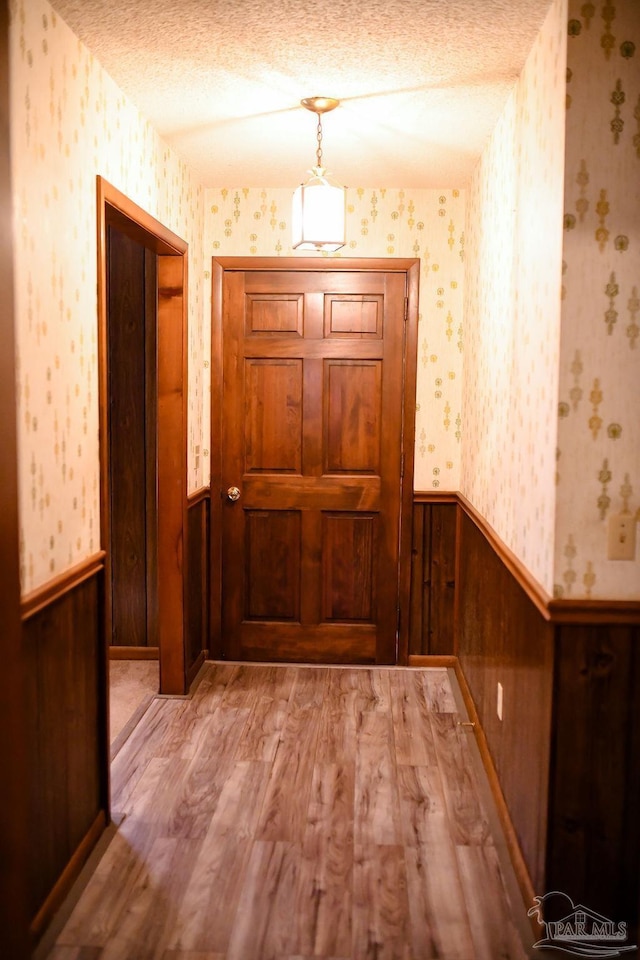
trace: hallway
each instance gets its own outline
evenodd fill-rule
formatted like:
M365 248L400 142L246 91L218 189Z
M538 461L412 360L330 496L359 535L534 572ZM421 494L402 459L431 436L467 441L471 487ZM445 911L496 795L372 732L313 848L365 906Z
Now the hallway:
M112 809L119 827L47 960L236 960L326 958L397 958L401 960L523 960L528 955L519 936L527 936L526 920L499 847L501 839L471 733L459 723L464 718L452 675L445 669L350 668L209 664L191 699L155 699L112 763Z

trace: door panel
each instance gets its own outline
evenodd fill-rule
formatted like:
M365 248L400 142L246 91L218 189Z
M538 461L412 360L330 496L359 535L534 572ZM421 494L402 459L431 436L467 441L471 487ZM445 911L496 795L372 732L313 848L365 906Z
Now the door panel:
M302 429L303 365L301 360L287 359L252 359L246 360L245 377L246 418L245 426L246 442L245 473L264 472L287 472L297 474L301 473Z
M111 645L138 647L157 645L157 612L156 447L156 256L131 238L110 226L107 233L108 361L110 508L112 634Z
M379 475L380 470L380 434L382 361L328 360L324 364L325 435L324 460L324 473L367 473Z
M301 524L299 511L247 511L245 515L245 603L244 620L284 620L300 622L300 586Z
M222 399L221 422L222 633L223 653L231 659L296 660L322 662L396 662L403 403L404 314L407 280L405 271L318 269L226 270L222 276ZM233 503L225 493L235 485L241 497Z
M377 529L377 516L324 512L323 517L322 557L323 589L323 618L324 622L337 621L352 621L375 622L375 569Z

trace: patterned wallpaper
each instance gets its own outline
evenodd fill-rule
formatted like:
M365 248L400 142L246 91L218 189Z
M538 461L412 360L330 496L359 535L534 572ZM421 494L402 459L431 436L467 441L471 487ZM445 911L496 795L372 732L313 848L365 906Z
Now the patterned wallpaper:
M566 0L554 0L522 73L479 164L469 190L466 225L465 328L466 333L462 408L464 431L460 489L541 585L551 594L554 556L556 423L560 325L562 184L563 180Z
M635 562L607 560L608 525L611 516L626 510L640 519L640 5L638 0L594 3L569 0L566 105L567 144L565 177L562 328L559 401L555 594L567 598L640 599L640 545L638 541Z
M348 245L337 255L421 257L415 489L461 490L547 591L568 597L638 598L639 563L606 560L606 529L611 513L640 510L640 379L638 365L640 198L640 4L635 0L595 4L574 0L555 1L468 189L414 190L349 186ZM189 492L208 482L210 256L242 254L289 256L290 190L232 187L203 190L177 156L159 138L45 0L11 0L11 59L22 562L23 591L27 592L99 549L99 485L96 321L95 176L99 173L189 243ZM566 93L567 150L562 245L563 185ZM565 88L565 53L568 41L568 84Z
M189 490L204 483L204 459L201 455L203 394L204 314L202 287L203 192L180 161L163 143L45 0L13 0L11 7L11 90L15 239L16 330L18 363L19 469L21 504L22 588L26 593L99 549L99 489L96 274L96 174L100 174L189 243L190 249L189 330Z
M465 193L459 190L408 190L365 188L355 185L348 187L347 244L334 257L417 257L421 259L419 318L415 486L416 490L458 490L459 480L462 422L461 409L463 330L463 305ZM223 188L206 190L206 256L258 255L263 256L296 256L290 245L291 190L248 188Z

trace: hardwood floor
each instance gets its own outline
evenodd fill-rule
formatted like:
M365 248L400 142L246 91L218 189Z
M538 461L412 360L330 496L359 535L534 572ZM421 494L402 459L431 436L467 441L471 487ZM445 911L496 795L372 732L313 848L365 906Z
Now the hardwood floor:
M109 661L109 698L110 742L113 748L115 743L120 749L119 737L123 743L127 736L121 736L123 732L128 735L130 729L136 724L159 689L159 668L157 660L129 660L119 659ZM115 748L113 755L118 752Z
M112 763L113 811L122 821L49 955L49 960L327 960L522 960L530 954L521 941L523 906L511 901L471 746L446 670L209 664L192 699L155 699Z

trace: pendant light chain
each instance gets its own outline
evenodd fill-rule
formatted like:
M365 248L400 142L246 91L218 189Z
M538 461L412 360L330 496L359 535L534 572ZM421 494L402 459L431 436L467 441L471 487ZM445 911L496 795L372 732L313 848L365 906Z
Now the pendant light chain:
M317 167L322 169L322 131L321 114L318 114L317 139L318 144L316 153L317 159Z

